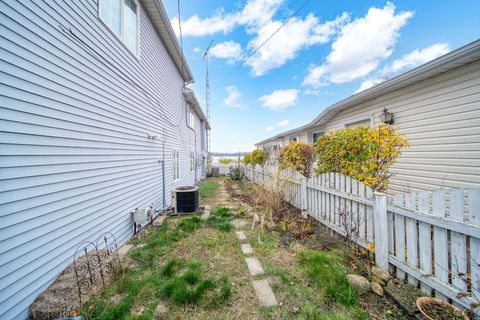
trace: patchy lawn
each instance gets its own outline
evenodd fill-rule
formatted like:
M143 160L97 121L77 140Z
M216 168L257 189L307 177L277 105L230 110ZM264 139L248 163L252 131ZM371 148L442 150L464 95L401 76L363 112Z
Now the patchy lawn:
M346 282L346 275L354 269L358 273L364 263L343 246L320 232L309 232L308 236L297 239L289 234L280 220L272 230L261 235L257 229L251 230L247 225L245 232L257 258L261 262L279 305L272 307L260 307L252 285L252 278L249 273L231 222L235 219L248 217L247 210L252 210L248 202L254 198L249 183L227 181L223 178L213 178L205 180L200 187L201 203L211 205L213 209L210 218L206 221L200 220L200 213L189 216L169 217L161 227L144 229L140 235L130 242L137 246L130 251L124 262L124 270L113 283L109 285L102 295L94 298L84 305L81 315L86 319L372 319L401 319L394 307L382 298L369 294L360 295ZM228 188L227 199L224 190Z

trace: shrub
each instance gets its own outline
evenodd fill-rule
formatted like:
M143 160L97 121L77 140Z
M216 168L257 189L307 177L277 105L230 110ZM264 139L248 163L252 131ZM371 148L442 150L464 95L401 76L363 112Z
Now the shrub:
M301 174L308 179L312 176L313 166L315 162L315 151L314 147L310 144L304 142L300 142L294 141L289 144L283 148L280 152L278 157L281 169L291 168L297 171Z
M244 155L243 160L242 160L245 165L252 164L251 159L251 153L248 153Z
M225 158L221 158L223 159L219 159L219 163L222 164L227 165L233 162L233 160L231 159Z
M332 172L337 172L352 177L370 187L376 190L383 190L387 188L391 174L389 170L392 164L396 162L397 157L401 154L401 150L409 146L407 141L402 134L398 133L396 129L387 125L381 125L376 128L347 128L326 135L319 138L316 148L316 155L318 162L317 173Z
M255 149L255 150L251 152L250 156L251 158L251 162L249 163L253 165L251 166L261 165L259 166L264 166L267 160L267 155L265 151L261 149Z

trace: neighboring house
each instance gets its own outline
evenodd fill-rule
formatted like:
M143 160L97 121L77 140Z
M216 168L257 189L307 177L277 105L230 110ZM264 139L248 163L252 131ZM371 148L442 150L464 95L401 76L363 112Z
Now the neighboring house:
M130 212L136 208L152 204L159 211L171 205L171 190L178 186L193 185L205 176L206 144L205 136L209 126L193 92L185 87L193 78L160 0L36 1L0 1L0 292L0 319L27 319L29 305L72 260L77 245L84 240L92 240L105 231L112 232L121 246L132 236L133 228Z
M406 137L412 146L406 149L392 168L394 175L388 190L390 193L454 187L478 187L480 183L480 39L421 66L332 105L325 110L309 124L277 135L256 144L258 148L269 143L284 146L295 139L312 143L323 134L346 127L363 126L376 126L381 122L379 116L385 107L393 114L394 124Z

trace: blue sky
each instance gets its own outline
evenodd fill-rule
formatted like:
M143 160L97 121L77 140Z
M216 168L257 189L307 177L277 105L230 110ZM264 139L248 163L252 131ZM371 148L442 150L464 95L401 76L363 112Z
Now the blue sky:
M307 123L329 105L349 96L355 92L415 67L470 42L480 38L480 1L337 1L311 1L261 48L247 60L254 50L278 29L293 13L308 1L302 0L272 0L210 1L181 0L181 14L184 51L196 81L192 86L203 105L205 95L205 65L202 59L203 52L210 42L214 40L209 63L211 94L212 151L236 152L252 150L256 142L278 133ZM178 20L177 1L169 0L163 3L178 35Z

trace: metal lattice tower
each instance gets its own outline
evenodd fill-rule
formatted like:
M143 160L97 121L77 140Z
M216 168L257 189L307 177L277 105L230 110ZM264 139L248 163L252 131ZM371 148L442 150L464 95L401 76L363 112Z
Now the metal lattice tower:
M210 88L209 77L208 58L209 50L212 46L213 40L212 40L207 48L204 53L203 58L205 62L205 70L206 68L205 77L205 95L206 113L207 119L210 125ZM207 130L207 151L210 156L211 146L211 135L210 130Z

